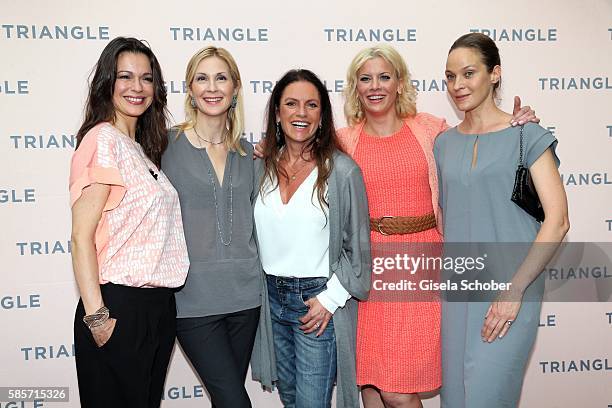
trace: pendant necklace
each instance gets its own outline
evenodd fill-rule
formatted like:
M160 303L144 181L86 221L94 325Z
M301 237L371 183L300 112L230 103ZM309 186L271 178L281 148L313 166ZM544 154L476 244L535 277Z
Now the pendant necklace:
M305 162L298 170L294 170L292 175L287 174L288 178L288 182L292 182L292 181L296 180L296 176L309 165L310 162L306 161ZM291 167L292 171L293 170L293 166L289 166L288 159L287 160L287 167ZM288 169L286 168L285 170L287 171Z

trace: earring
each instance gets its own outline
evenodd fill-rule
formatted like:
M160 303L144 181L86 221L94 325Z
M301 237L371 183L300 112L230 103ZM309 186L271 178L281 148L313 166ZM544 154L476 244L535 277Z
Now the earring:
M276 139L277 143L279 143L281 139L281 131L282 133L280 121L278 122L276 122Z
M320 142L321 137L322 133L322 123L319 123L317 130L316 129L314 140L315 144L319 144Z
M233 95L232 98L230 106L231 109L235 109L237 104L237 95Z
M196 108L196 102L194 98L192 97L191 96L191 100L190 102L192 107L195 108Z

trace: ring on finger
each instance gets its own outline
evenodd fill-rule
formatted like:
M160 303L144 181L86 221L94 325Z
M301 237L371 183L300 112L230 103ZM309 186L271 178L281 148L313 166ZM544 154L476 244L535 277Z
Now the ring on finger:
M514 321L512 320L507 320L506 323L509 327L510 326L512 325Z
M321 325L320 322L318 322L315 324L315 328L318 329L320 326Z

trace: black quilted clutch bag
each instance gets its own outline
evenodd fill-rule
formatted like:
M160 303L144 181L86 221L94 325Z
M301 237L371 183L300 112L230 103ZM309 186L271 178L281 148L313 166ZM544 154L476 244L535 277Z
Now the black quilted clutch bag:
M521 126L520 131L520 151L519 162L515 177L514 188L511 196L511 200L539 222L544 221L545 215L538 195L532 180L529 170L524 163L523 152L523 130L524 126Z

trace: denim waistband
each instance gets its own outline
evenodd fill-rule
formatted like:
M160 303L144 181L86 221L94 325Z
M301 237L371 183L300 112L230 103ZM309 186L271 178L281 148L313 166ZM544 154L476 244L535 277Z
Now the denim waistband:
M329 278L323 277L308 277L304 278L290 277L284 277L272 275L266 275L267 281L278 288L282 288L288 291L292 291L299 292L303 290L307 290L317 288L322 286L326 284Z

